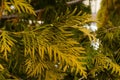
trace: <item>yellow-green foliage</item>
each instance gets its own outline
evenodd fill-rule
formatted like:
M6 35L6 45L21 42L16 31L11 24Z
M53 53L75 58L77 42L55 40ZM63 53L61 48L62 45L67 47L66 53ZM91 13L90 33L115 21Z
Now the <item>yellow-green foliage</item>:
M8 0L3 0L3 4L4 8L3 6L4 10L6 10L10 12L13 10L10 8L10 5L13 5L18 12L21 13L23 12L26 13L34 14L35 16L35 13L33 7L25 0L14 0L6 1Z
M104 54L104 56L107 56L103 58L105 59L104 60L102 59L99 60L101 61L96 63L101 63L103 67L102 68L103 70L105 70L98 75L102 75L101 76L105 74L109 75L116 80L116 77L119 80L120 78L119 67L120 67L119 63L120 65L120 15L119 17L120 12L119 7L120 9L120 1L118 0L102 0L101 5L101 7L98 13L98 14L97 18L98 17L99 22L98 24L99 28L97 32L97 36L100 40L101 41L101 45L100 52ZM105 79L110 79L110 77L106 77ZM103 65L104 63L105 65L105 66ZM106 61L107 59L107 63Z
M30 25L27 23L21 22L20 24L25 27L21 30L17 31L11 31L6 28L6 27L10 27L5 25L5 26L2 30L1 28L0 41L0 58L1 66L0 64L1 70L5 68L8 73L7 78L5 73L3 77L7 79L12 77L13 78L21 79L19 78L28 79L35 79L33 78L40 80L57 80L63 78L66 72L70 72L76 75L78 74L83 77L87 78L86 65L86 61L85 63L86 57L85 48L78 42L73 38L71 37L75 35L73 34L72 29L76 29L80 31L80 35L82 36L86 36L88 37L90 41L95 39L91 32L82 26L90 22L90 17L88 14L84 14L78 13L76 16L75 13L76 9L72 12L69 11L69 8L67 12L66 10L66 15L62 15L56 20L51 24L35 25ZM6 10L11 11L8 4L13 5L14 5L16 9L19 13L23 12L25 13L29 13L35 15L35 12L34 12L32 7L24 0L10 0L10 3L6 0L4 2L5 8ZM20 21L19 19L17 24L16 22L15 28L16 27L20 27L20 25L18 25ZM26 76L24 78L23 74L24 75ZM16 77L14 76L18 76L18 78ZM1 74L3 75L3 73L0 73Z
M6 31L2 31L1 35L0 36L0 40L1 38L0 43L0 52L5 54L3 55L7 61L7 57L8 53L11 53L11 48L14 46L14 42L16 42L13 38L8 35L10 33Z
M96 71L100 71L98 70L104 71L104 69L110 70L112 75L113 74L115 74L113 73L120 75L120 66L112 61L111 59L102 54L99 54L95 56L93 62L94 60L93 64L94 62Z
M101 7L99 11L98 12L98 17L97 15L99 22L100 20L100 24L98 24L99 27L106 26L104 25L108 24L109 21L112 22L113 25L116 26L120 25L120 21L119 18L120 20L119 14L120 16L120 9L119 11L120 7L120 1L118 0L102 0L101 3Z

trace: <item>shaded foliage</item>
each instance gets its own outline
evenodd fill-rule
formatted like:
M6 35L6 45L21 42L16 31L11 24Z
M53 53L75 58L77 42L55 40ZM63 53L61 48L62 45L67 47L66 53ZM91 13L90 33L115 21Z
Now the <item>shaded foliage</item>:
M111 80L119 80L120 78L119 72L118 71L120 71L118 70L120 69L115 67L120 67L119 64L120 64L119 60L120 62L120 56L119 58L120 50L120 42L119 44L120 38L120 17L119 19L120 11L118 10L120 3L120 1L118 0L102 0L101 5L101 7L98 13L98 19L99 21L98 26L99 28L97 32L98 33L97 36L100 40L101 42L101 47L100 51L107 57L111 59L110 60L116 64L116 65L113 66L113 69L115 70L117 70L115 71L119 73L117 74L110 73L111 70L113 73L112 69L106 70L106 69L99 74L100 75L97 75L102 77L99 79L105 78L106 80L110 79ZM107 78L106 76L107 74Z

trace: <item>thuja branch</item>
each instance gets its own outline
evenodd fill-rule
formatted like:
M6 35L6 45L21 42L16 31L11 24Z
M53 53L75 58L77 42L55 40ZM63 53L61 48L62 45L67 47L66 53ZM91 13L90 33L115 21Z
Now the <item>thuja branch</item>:
M10 15L4 15L0 17L3 19L7 19L19 17L18 16L17 14L12 14ZM68 6L78 3L82 2L84 0L71 0L73 1L66 2L67 7ZM44 11L46 9L38 9L40 10L36 10L35 13L40 13Z

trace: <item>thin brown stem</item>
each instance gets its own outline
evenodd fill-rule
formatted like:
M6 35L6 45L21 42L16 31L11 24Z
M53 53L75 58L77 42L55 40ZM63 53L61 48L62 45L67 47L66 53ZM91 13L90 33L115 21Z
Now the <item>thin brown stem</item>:
M71 5L82 2L83 1L85 0L73 0L65 3L68 5Z
M7 15L2 15L2 12L0 12L1 13L0 16L1 14L0 18L5 19L15 18L19 16L15 14ZM67 7L68 6L78 3L82 2L84 0L71 0L73 1L66 2ZM36 10L35 13L39 13L44 11L46 9L38 9L40 10ZM2 1L3 3L3 0Z

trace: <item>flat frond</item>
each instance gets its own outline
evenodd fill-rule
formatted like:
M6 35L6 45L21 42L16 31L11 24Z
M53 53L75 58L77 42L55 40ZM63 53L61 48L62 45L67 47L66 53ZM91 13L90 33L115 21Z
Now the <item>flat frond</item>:
M98 72L96 71L100 72L98 71L104 71L104 69L108 70L109 71L110 69L111 73L112 74L116 74L120 75L120 66L112 61L112 60L104 55L100 54L98 54L95 58L94 62L95 60L94 64L95 62L95 67L92 71L91 73Z
M9 37L9 32L5 31L3 31L0 36L0 49L1 47L0 52L3 53L4 56L7 61L7 57L8 53L11 53L11 50L14 45L14 42L16 42L15 38L14 40L10 35Z
M26 2L28 1L22 0L11 0L12 6L13 4L19 13L23 12L33 14L35 15L35 12L32 6L28 3Z

